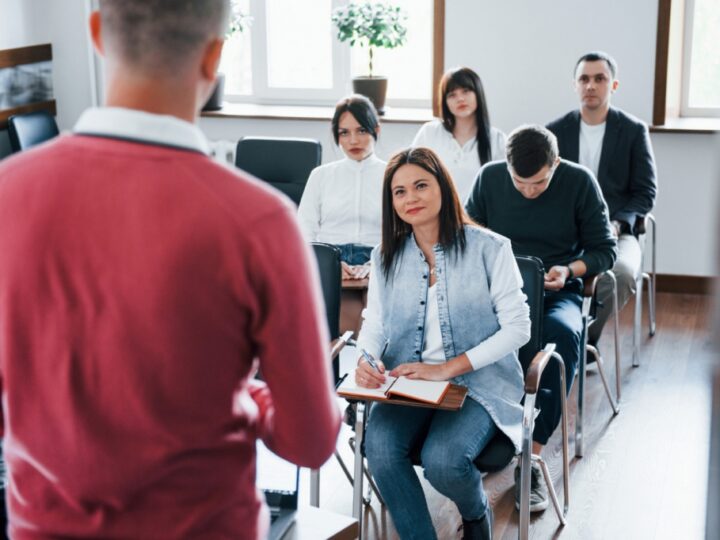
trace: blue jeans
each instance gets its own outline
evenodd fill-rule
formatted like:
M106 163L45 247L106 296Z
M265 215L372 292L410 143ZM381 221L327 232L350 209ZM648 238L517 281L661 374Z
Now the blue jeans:
M566 389L560 389L559 371L555 362L551 361L543 373L535 406L540 409L540 413L536 419L533 434L533 440L545 446L561 420L561 391L569 393L581 354L582 322L582 281L576 278L559 291L546 291L544 300L543 343L556 343L556 351L562 356L565 365Z
M369 415L365 444L365 451L370 469L388 508L396 528L401 539L435 539L436 535L421 485L409 457L413 449L422 446L421 458L425 476L434 488L455 503L463 519L470 520L482 518L489 504L482 485L481 474L472 462L495 434L497 429L491 417L480 404L468 398L460 411L447 411L425 408L408 407L378 403L374 404Z
M362 265L369 261L372 249L372 246L368 246L363 244L345 244L335 245L341 250L341 261L345 262L350 265Z

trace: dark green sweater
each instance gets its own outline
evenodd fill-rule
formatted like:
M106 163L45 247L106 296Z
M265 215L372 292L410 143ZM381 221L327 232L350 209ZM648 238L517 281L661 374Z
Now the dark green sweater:
M465 207L472 219L511 240L514 254L538 256L544 263L546 270L555 265L567 265L574 260L582 260L586 264L588 274L597 274L611 268L617 256L616 241L611 231L607 207L596 182L586 169L562 159L546 191L535 199L527 199L515 188L504 161L489 163L482 168Z

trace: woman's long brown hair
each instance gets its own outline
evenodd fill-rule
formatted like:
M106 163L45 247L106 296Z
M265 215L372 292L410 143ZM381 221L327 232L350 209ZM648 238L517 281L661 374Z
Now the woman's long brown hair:
M451 176L438 156L430 148L416 147L403 150L393 155L388 162L384 174L382 204L382 233L381 256L384 275L388 279L404 244L412 230L411 226L399 217L393 206L392 181L398 169L405 165L411 164L420 167L434 176L438 182L441 194L441 207L439 215L439 242L445 249L455 249L461 252L465 250L466 240L463 225L473 223L466 214L458 196Z

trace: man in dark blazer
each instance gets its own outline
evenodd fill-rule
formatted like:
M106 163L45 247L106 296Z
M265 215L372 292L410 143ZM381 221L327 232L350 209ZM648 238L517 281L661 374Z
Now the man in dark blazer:
M613 270L617 278L619 307L623 306L634 293L641 264L641 247L633 234L638 217L645 215L653 208L657 190L656 169L647 126L635 117L610 106L611 95L618 89L617 63L604 52L592 52L580 57L575 66L574 85L581 104L580 109L572 111L547 125L557 138L561 157L585 166L593 172L598 181L609 208L611 222L618 241L618 258ZM598 319L589 332L589 342L595 345L612 308L612 290L610 280L601 280L598 285L598 295L602 305L598 311Z

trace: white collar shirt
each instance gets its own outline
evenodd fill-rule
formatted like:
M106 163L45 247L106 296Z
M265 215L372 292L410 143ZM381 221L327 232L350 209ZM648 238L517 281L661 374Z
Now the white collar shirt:
M198 127L191 123L173 116L153 114L139 110L115 107L102 107L87 109L81 116L74 128L75 134L99 136L166 146L195 151L208 155L209 149L207 139Z
M346 244L350 243L374 246L380 243L381 235L381 216L382 184L386 163L373 155L361 161L357 161L347 158L320 166L313 170L309 178L298 209L298 216L301 228L307 240L335 244Z
M412 146L416 147L425 146L436 152L450 173L455 184L460 200L464 202L468 198L475 180L481 167L477 149L477 141L474 137L461 146L451 133L447 131L440 120L436 119L423 125L414 138ZM491 156L492 161L505 159L505 134L492 126L490 130Z

